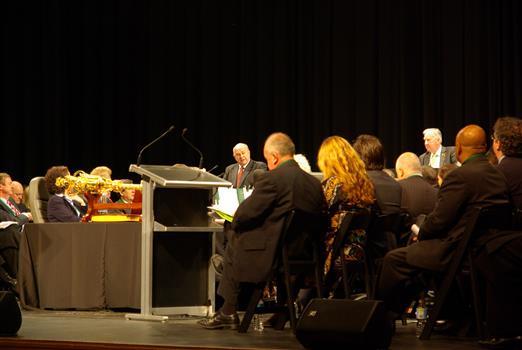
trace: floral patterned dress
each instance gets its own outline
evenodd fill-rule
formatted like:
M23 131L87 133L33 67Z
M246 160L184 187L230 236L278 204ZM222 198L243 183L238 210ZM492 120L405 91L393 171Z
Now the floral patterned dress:
M339 178L334 176L323 181L323 189L326 199L328 207L329 227L325 237L325 256L324 273L325 275L330 271L332 264L332 246L340 225L347 212L362 207L348 202L342 188L342 183ZM361 261L363 257L364 242L366 234L365 230L355 230L348 233L348 243L344 246L346 261ZM339 257L335 262L336 269L340 269L342 265Z

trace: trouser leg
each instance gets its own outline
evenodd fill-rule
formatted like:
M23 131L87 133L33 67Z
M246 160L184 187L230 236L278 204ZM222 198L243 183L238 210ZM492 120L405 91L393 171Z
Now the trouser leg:
M218 294L223 297L224 301L224 307L227 308L229 313L235 310L237 306L240 283L234 279L233 272L233 258L236 239L233 235L226 248L223 263L223 270L221 280L219 284L218 290ZM230 310L231 307L234 310Z
M416 275L420 269L412 265L408 264L406 259L407 247L393 250L387 253L384 258L382 265L376 293L377 299L384 300L387 309L400 314L413 296L415 288L407 287L407 283L411 281L412 277Z

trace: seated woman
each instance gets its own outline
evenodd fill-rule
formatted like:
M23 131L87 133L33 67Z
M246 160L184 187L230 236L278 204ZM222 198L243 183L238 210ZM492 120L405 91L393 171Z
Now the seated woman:
M319 150L317 163L324 176L323 187L328 206L329 229L325 237L326 255L325 259L324 272L326 276L332 267L332 246L341 222L348 211L359 208L368 208L375 202L374 188L366 172L364 163L346 139L338 136L331 136L324 140ZM359 230L349 233L349 243L344 247L347 260L360 261L362 257L363 245L366 232ZM340 268L342 262L338 261L334 263ZM334 285L327 286L331 292ZM327 285L333 282L327 280Z
M45 176L46 186L51 197L49 199L47 206L47 220L50 222L79 222L86 211L86 206L82 206L71 199L67 195L65 187L60 187L56 185L56 179L71 174L66 166L53 166L47 170L47 172Z

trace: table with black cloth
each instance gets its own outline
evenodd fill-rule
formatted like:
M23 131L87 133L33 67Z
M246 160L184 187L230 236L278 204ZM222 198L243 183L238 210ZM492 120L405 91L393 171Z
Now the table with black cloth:
M18 280L20 289L20 299L23 306L40 308L63 309L140 308L141 227L140 223L123 222L119 223L58 223L26 224L21 238L20 245Z

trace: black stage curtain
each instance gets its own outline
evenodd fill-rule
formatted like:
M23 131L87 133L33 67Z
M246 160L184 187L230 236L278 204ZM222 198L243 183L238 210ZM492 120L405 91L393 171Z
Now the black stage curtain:
M401 151L423 152L421 131L427 127L440 127L447 145L453 144L456 132L465 124L478 123L489 130L495 119L503 115L522 116L522 3L517 0L353 0L165 0L148 1L126 0L43 0L5 2L2 6L1 102L2 126L0 169L27 183L31 177L43 175L49 166L59 164L88 171L95 166L103 164L112 167L115 177L128 177L128 165L134 162L140 148L174 123L177 131L144 153L143 162L150 164L198 163L199 156L180 140L179 134L184 127L189 129L187 136L204 152L206 169L219 164L218 173L232 161L231 148L240 141L251 145L253 159L262 159L262 143L272 131L286 131L295 141L298 152L306 154L314 168L317 151L322 140L333 133L352 140L360 133L375 134L383 140L390 167Z

